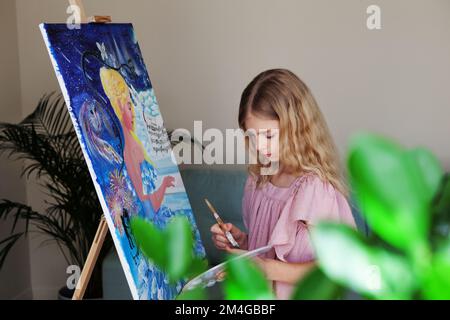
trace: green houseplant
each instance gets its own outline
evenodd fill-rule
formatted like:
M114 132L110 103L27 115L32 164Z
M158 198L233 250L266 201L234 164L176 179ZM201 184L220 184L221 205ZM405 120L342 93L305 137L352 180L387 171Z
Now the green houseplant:
M98 226L102 212L92 181L63 99L61 94L46 94L41 98L34 111L18 124L0 123L0 152L15 161L23 161L24 164L21 175L29 179L35 176L45 195L47 209L43 212L38 212L26 204L14 202L4 199L0 201L0 219L13 218L13 224L10 235L0 241L0 268L2 267L10 250L19 239L31 232L37 232L47 235L50 241L56 242L68 265L83 266ZM113 243L107 238L86 292L86 297L96 298L101 296L101 261ZM25 231L17 231L17 223L21 219L25 224Z
M352 288L367 298L376 299L450 299L450 227L450 183L449 176L445 175L438 161L431 152L422 148L406 149L391 140L375 135L363 134L355 137L351 142L348 157L348 168L352 185L362 212L373 232L371 239L363 239L353 230L345 226L331 223L321 223L313 233L313 241L315 245L320 266L328 276L341 285Z

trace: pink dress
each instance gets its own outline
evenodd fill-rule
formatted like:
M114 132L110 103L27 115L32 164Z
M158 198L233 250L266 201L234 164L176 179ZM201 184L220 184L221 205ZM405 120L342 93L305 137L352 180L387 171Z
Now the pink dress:
M286 262L308 262L316 258L311 244L307 226L301 221L306 221L313 226L321 220L332 220L342 222L355 227L355 223L349 206L345 197L330 184L321 180L317 175L307 174L297 178L289 187L278 187L269 182L257 188L255 179L249 175L245 185L242 207L244 225L248 231L248 251L270 244L275 247L263 256ZM290 284L274 280L273 287L277 299L288 300L294 287Z

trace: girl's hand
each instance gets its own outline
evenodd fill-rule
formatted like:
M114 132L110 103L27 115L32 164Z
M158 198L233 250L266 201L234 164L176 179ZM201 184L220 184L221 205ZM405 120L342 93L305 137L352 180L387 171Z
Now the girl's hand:
M165 188L174 187L174 183L175 179L173 176L165 176L163 179L162 184Z
M231 244L226 237L224 232L217 223L212 226L210 230L212 233L212 239L214 244L218 249L222 250L226 250L231 248ZM236 241L242 249L247 249L247 235L234 225L230 223L226 223L225 226L226 230L230 232Z

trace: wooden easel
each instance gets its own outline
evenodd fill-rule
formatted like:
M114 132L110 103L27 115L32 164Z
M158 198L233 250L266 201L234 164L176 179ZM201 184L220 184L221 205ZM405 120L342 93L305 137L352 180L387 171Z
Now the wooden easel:
M81 274L76 286L75 291L73 295L72 300L81 300L84 295L89 281L96 263L107 233L108 232L108 228L105 217L102 214L99 224L94 240L92 244L85 263ZM81 20L80 23L107 23L112 21L110 16L97 16L87 17L82 0L69 0L70 5L78 6Z
M98 228L89 252L81 274L76 286L72 299L73 300L81 300L84 295L89 281L96 263L107 233L108 231L108 227L104 216L102 215Z

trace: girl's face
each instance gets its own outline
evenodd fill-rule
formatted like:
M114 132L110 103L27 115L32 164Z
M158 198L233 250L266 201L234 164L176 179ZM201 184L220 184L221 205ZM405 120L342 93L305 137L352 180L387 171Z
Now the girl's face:
M279 120L265 119L257 116L249 112L245 120L246 134L249 136L251 147L257 151L259 157L264 164L268 162L279 162Z
M134 129L134 112L132 104L128 96L120 105L121 106L122 118L122 123L124 127L131 131L132 130Z

